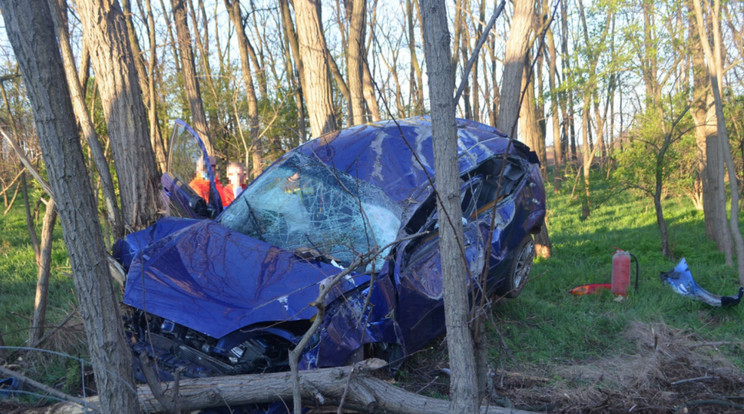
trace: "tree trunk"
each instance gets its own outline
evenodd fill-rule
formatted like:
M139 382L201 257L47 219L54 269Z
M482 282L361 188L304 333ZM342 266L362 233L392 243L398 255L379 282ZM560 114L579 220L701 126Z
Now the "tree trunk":
M160 195L160 177L149 138L147 117L142 98L142 94L133 65L133 56L128 40L122 12L117 3L112 3L108 0L79 0L77 4L83 26L84 41L91 51L91 58L113 152L119 185L124 226L133 231L142 229L153 223L159 215ZM58 201L58 209L62 209Z
M307 102L312 136L315 137L337 130L335 111L333 105L329 72L328 55L320 17L320 0L294 0L300 54L304 70L303 89Z
M425 52L429 83L432 127L435 162L436 188L438 195L438 213L442 220L440 227L440 245L443 286L443 294L449 363L452 374L450 382L451 412L462 413L474 413L479 405L473 341L469 327L467 268L462 252L463 230L461 220L462 215L459 193L459 173L457 161L457 137L454 102L454 64L450 55L450 38L448 30L445 4L444 0L432 0L422 4Z
M167 153L167 145L163 137L157 110L158 102L156 88L156 81L159 76L159 71L157 65L157 50L155 28L155 23L150 0L145 0L147 15L147 19L148 35L150 47L150 53L148 61L148 68L149 76L147 84L147 90L149 105L147 106L151 141L160 170L165 172L167 165L166 155Z
M500 97L499 113L496 127L501 131L514 138L517 131L517 121L519 117L523 67L532 28L531 20L533 11L534 1L530 0L514 0L514 11L506 47L504 63L504 69Z
M253 178L258 177L263 169L263 160L262 147L259 135L259 123L258 102L255 91L250 63L250 58L249 49L251 48L249 40L245 33L245 29L242 22L243 20L239 2L234 0L223 0L228 11L233 24L235 26L238 40L243 81L246 91L246 97L250 127L251 147L252 163L251 174Z
M365 102L368 112L368 120L372 122L377 122L381 119L379 106L376 99L375 91L373 85L373 80L367 60L366 58L363 63L363 91Z
M46 315L48 291L51 267L51 255L53 240L53 233L57 216L57 210L54 200L51 198L47 204L42 227L40 250L36 258L38 269L33 318L32 327L29 342L31 348L37 347L43 337L46 321Z
M562 171L562 166L564 155L563 148L563 137L561 133L558 99L559 95L557 81L557 67L556 63L557 55L552 30L549 29L547 33L547 39L549 58L549 87L550 91L551 121L553 138L554 156L553 181L555 191L561 190L563 176Z
M192 118L193 127L202 139L206 148L208 154L213 155L214 150L208 127L200 90L200 86L197 77L195 61L191 45L192 41L187 19L187 13L185 7L184 0L170 0L177 34L181 65L185 90Z
M329 407L338 406L343 398L344 402L338 412L369 412L447 414L452 413L447 400L423 396L406 391L386 381L374 377L364 365L375 365L369 361L364 361L357 365L351 366L301 371L302 395L307 406L325 406L324 412L330 412ZM173 382L161 384L166 391L164 397L173 398L172 390L178 389L178 401L180 409L188 411L218 407L265 403L280 400L287 401L292 398L292 383L289 372L192 379L182 379L177 385ZM146 412L164 412L165 408L147 386L138 386L137 392ZM477 412L492 414L528 414L529 412L511 408L485 405L467 413ZM80 407L67 402L54 405L46 414L75 414L84 412ZM95 396L86 400L93 405L98 401Z
M582 211L581 218L585 219L589 216L591 211L590 198L591 193L590 188L590 179L591 165L593 160L594 148L592 148L589 139L589 122L590 124L589 107L591 98L590 94L586 94L584 98L584 103L582 109L582 167L583 184L584 194L582 198Z
M413 101L411 110L408 116L415 115L424 115L424 103L422 73L416 53L416 37L414 33L415 29L414 8L419 9L418 0L406 0L405 6L406 10L408 46L411 62L409 81L410 97Z
M105 247L98 218L95 199L89 183L78 132L74 121L75 117L66 83L58 81L65 76L54 33L51 14L46 2L28 2L21 0L2 0L0 4L8 35L22 74L33 111L42 152L61 219L64 239L69 255L77 297L87 336L89 350L103 412L135 413L140 409L136 394L124 391L134 383L131 351L125 337L116 295L108 268ZM119 45L109 44L114 49Z
M295 89L295 96L298 115L298 133L301 143L305 141L306 134L305 115L303 103L303 94L302 83L304 78L304 74L297 36L291 17L288 0L279 0L282 18L282 25L284 29L284 36L289 44L296 67L297 75L293 71L291 79ZM293 63L288 59L290 67Z
M730 230L727 224L725 185L722 179L724 175L724 167L718 144L715 104L711 89L711 85L705 64L705 58L696 20L694 16L690 20L690 38L693 69L693 108L691 112L695 123L695 130L697 146L697 170L702 189L702 198L706 235L715 242L719 250L725 254L726 264L732 265L733 242ZM688 6L692 12L694 6L689 2Z
M713 92L717 122L718 139L720 152L724 158L727 171L728 170L731 201L729 224L737 257L737 265L740 285L744 285L744 242L738 224L738 200L739 196L737 179L729 144L728 135L723 110L722 100L720 92L722 79L723 65L721 61L721 36L719 28L718 19L720 12L720 0L714 0L713 9L710 13L712 20L714 47L712 51L704 27L702 11L699 3L693 1L699 34L707 62L708 74Z
M118 239L124 236L124 228L122 214L117 203L113 180L109 168L109 163L101 146L89 111L86 106L83 92L75 66L75 61L69 41L66 24L63 24L62 12L58 7L57 0L49 0L48 2L54 21L64 67L71 96L74 111L82 133L86 140L93 156L93 160L101 180L101 185L109 223L112 227L114 237Z
M348 11L350 2L351 15L349 21L349 34L347 54L347 69L348 73L347 77L350 96L350 105L352 117L350 125L357 125L365 123L365 118L363 85L365 58L366 54L364 49L366 5L366 0L345 0Z

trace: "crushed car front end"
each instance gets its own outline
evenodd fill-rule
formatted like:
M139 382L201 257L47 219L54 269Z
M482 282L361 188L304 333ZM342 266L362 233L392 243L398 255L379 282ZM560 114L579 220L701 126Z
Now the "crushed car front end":
M397 363L444 331L436 208L430 123L426 117L353 127L315 139L287 153L265 171L215 220L165 218L152 227L127 237L116 249L128 272L123 302L130 308L126 323L134 351L151 356L164 380L176 370L195 377L280 371L288 369L287 355L318 315L317 305L319 289L363 255L368 258L349 272L322 302L323 321L299 360L302 369L343 365L373 355ZM518 141L509 140L493 128L462 119L458 123L458 158L462 182L463 223L466 237L465 252L471 277L485 294L517 295L523 286L532 261L532 234L538 232L545 216L545 193L535 154Z

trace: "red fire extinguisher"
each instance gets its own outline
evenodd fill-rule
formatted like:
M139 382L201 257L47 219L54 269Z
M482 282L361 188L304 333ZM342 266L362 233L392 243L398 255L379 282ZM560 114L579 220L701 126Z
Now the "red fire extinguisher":
M617 250L612 259L612 276L611 291L614 295L627 296L627 292L630 281L630 253L621 250Z
M612 265L612 275L611 292L617 296L627 296L628 292L628 287L630 283L630 260L632 255L631 253L618 249L613 256ZM636 291L638 287L638 263L636 258Z

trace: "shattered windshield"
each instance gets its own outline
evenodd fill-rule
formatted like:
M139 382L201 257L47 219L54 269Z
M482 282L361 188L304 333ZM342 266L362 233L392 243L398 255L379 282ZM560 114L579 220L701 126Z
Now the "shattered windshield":
M218 219L221 224L234 230L290 251L311 249L327 259L336 261L340 265L349 265L358 254L369 252L373 248L386 246L396 238L400 225L401 210L380 189L301 154L296 153L282 162L271 167L247 188ZM375 263L378 270L389 247L378 256Z

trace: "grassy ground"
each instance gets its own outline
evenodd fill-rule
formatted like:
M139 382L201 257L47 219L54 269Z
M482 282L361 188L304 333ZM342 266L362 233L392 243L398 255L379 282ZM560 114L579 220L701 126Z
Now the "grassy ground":
M686 408L694 412L742 412L744 401L742 371L744 364L744 304L729 308L716 308L678 295L660 281L660 272L670 271L682 257L686 259L695 280L700 286L717 295L736 296L739 286L736 270L725 265L724 255L706 238L702 212L696 211L687 199L666 199L663 206L675 259L662 257L659 232L652 200L600 188L595 195L604 202L594 202L591 214L585 221L580 219L581 205L567 184L559 193L549 186L548 225L554 253L550 259L537 259L528 284L519 298L497 302L490 314L490 357L493 370L491 389L493 399L515 404L518 408L565 412L613 412L635 410L649 412L670 412ZM410 383L407 388L436 395L447 394L447 378L440 369L446 365L446 346L435 343L428 351L416 356L403 367L402 378ZM631 288L629 296L619 302L608 290L596 295L576 296L567 293L572 287L589 283L607 283L611 281L612 257L618 248L636 255L639 263L638 292L631 289L635 282L635 262L631 263ZM701 400L716 402L705 405L694 405Z
M685 257L696 283L715 294L728 296L737 294L739 285L736 269L724 265L724 256L705 235L702 212L696 211L687 199L665 200L664 213L669 229L670 241L676 259L670 261L661 255L660 238L652 201L627 194L617 194L602 204L596 205L588 219L580 220L580 205L571 196L568 187L563 192L550 195L548 220L554 256L547 260L538 259L533 269L532 279L518 300L506 302L495 312L516 360L529 362L557 358L572 360L599 357L629 351L621 337L631 321L665 324L712 340L731 342L725 348L740 367L744 367L744 354L741 340L744 336L744 326L740 322L744 314L744 305L727 309L715 308L680 296L661 283L660 272L671 270L681 257ZM610 294L575 296L566 293L573 286L589 283L607 283L611 282L612 256L617 248L628 251L637 257L639 265L638 291L631 290L626 300L618 301ZM632 262L631 273L635 284L635 266Z
M9 349L0 349L0 364L11 369L19 369L30 377L74 394L80 393L83 371L80 360L87 354L81 321L75 310L76 306L68 256L62 240L62 233L59 224L55 229L55 239L53 245L51 276L49 285L46 332L51 334L41 346L44 350L39 349L31 350L26 349L34 307L37 271L34 253L27 228L22 203L20 200L6 215L0 215L0 298L0 344L15 348Z
M724 265L724 257L705 236L702 212L696 211L688 200L682 198L664 200L664 209L675 259L662 258L658 228L651 200L626 193L612 194L600 184L595 202L589 219L580 220L580 204L567 184L559 193L548 187L548 225L554 254L549 260L537 259L529 282L519 299L497 302L490 315L491 360L494 370L494 392L524 407L542 404L554 411L603 410L595 405L578 403L579 390L601 390L604 394L585 397L594 400L616 395L627 398L632 394L622 387L659 386L649 369L656 366L668 376L674 371L681 377L698 375L672 363L693 367L699 365L713 373L725 366L736 371L744 368L744 304L726 309L716 308L679 296L660 282L659 272L671 270L681 257L685 257L697 283L714 294L735 295L739 285L735 269ZM15 208L0 218L0 330L6 345L23 346L33 308L36 268L21 208ZM572 296L567 290L579 284L610 282L613 253L617 247L636 255L640 266L639 289L620 302L608 292L596 295ZM400 379L411 389L439 395L447 393L446 377L439 368L446 366L446 353L442 344L436 343L403 366ZM58 226L50 288L49 326L54 326L66 317L75 304L69 266ZM79 361L65 356L54 371L39 371L39 375L67 385L80 384ZM49 347L75 355L82 354L73 338L57 336ZM629 409L632 404L661 397L645 394L631 401L605 406L610 412L616 408ZM531 400L523 393L541 394L544 400ZM625 379L616 380L606 371L609 367ZM80 334L79 324L68 324L70 332ZM571 398L555 397L557 391L567 394L572 391ZM651 345L654 353L642 351ZM635 284L635 265L631 272Z

